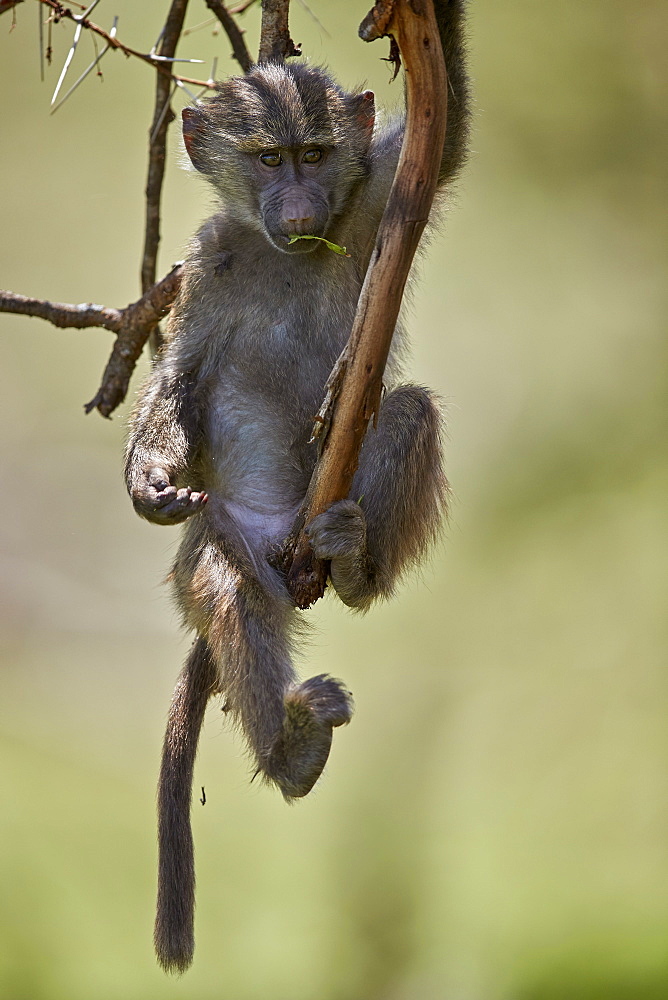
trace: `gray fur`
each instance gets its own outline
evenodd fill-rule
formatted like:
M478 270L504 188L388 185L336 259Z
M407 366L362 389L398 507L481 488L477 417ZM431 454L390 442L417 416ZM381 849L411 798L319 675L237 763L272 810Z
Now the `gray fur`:
M193 237L181 290L170 319L167 345L141 392L131 422L126 458L126 481L137 513L156 524L187 522L171 577L184 624L198 636L176 691L168 723L159 790L160 864L156 948L163 967L183 971L193 958L194 873L189 819L190 789L198 735L208 696L222 693L227 711L241 728L258 772L289 800L306 795L325 767L334 728L350 721L352 698L341 683L322 675L298 684L290 651L300 622L280 576L267 562L268 552L285 538L305 494L317 455L308 438L330 372L348 337L366 269L399 154L402 132L400 120L372 132L373 101L368 94L346 94L325 72L303 64L255 66L246 77L223 82L210 102L184 113L184 134L191 159L220 195L220 208ZM309 531L316 555L331 561L331 581L343 602L365 610L375 598L389 596L403 569L419 560L437 532L448 496L439 443L440 412L428 390L398 384L400 369L395 349L385 374L390 390L380 409L377 429L369 428L350 496L314 520ZM463 161L467 133L467 96L463 62L460 0L444 0L437 7L452 89L441 182L451 179ZM347 246L351 259L338 257L315 240L286 245L292 225ZM267 149L281 152L280 170L258 159ZM305 164L303 150L322 149L321 161Z

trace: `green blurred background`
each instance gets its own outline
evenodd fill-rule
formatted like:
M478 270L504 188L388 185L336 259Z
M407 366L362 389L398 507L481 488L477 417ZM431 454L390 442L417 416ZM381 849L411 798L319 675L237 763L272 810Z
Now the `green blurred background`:
M196 965L182 980L167 979L155 966L151 946L155 859L154 788L166 709L186 648L162 584L179 531L151 527L134 516L120 477L126 406L110 423L82 411L96 389L112 340L104 330L60 331L38 320L0 315L0 427L3 475L0 820L0 997L10 1000L511 1000L655 1000L668 996L668 861L665 500L665 207L661 200L668 142L665 50L668 10L663 2L478 0L471 10L471 60L477 100L472 152L444 232L431 246L411 315L414 378L437 388L449 403L448 467L456 497L447 536L429 564L391 604L357 619L329 600L307 615L317 627L299 665L304 675L329 671L346 679L357 699L353 725L338 733L326 776L312 796L290 810L277 794L251 784L241 745L224 727L219 705L208 714L195 778L208 800L193 807L199 881ZM54 64L40 85L35 4L0 18L2 286L28 295L122 306L137 297L152 72L113 53L61 110L49 118L49 101L72 34L71 24L54 28ZM365 47L355 34L367 2L310 0L322 27L294 0L293 33L311 59L328 62L346 86L368 79L382 105L401 100L400 83L389 86L385 43ZM176 259L211 203L202 181L178 169L180 146L173 132L165 191L160 274ZM157 37L165 4L102 0L94 19L107 26L120 13L119 38L146 51ZM208 27L184 37L179 54L219 60L219 74L234 72L227 41ZM92 59L92 41L82 38L69 81ZM203 22L209 11L193 1L189 24ZM255 48L257 16L243 19Z

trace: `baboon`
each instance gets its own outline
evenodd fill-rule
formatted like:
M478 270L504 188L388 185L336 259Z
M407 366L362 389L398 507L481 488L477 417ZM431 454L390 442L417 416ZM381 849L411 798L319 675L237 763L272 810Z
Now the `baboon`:
M290 654L299 618L279 572L268 563L268 553L286 537L306 492L318 451L308 440L327 379L350 333L359 294L400 153L403 118L376 123L371 92L345 92L324 70L299 62L255 65L245 76L221 82L211 100L183 111L183 140L192 163L213 185L221 205L192 239L179 296L169 321L166 344L140 394L131 422L126 458L127 486L137 513L155 524L187 523L170 578L184 624L196 637L171 703L159 785L159 883L155 941L158 959L166 970L184 971L193 958L194 866L190 818L191 784L199 732L208 698L220 692L226 712L242 729L258 774L292 800L308 794L321 773L329 753L333 729L350 721L353 701L342 683L324 674L297 682ZM354 609L366 609L375 598L390 595L401 572L420 558L438 530L447 496L439 439L440 411L429 390L402 382L396 347L385 371L387 390L375 426L367 432L349 499L334 504L310 524L309 537L316 556L329 562L331 584L341 600ZM451 180L464 161L468 126L468 94L464 63L462 0L435 2L449 80L448 126L440 172L441 186ZM348 249L350 259L335 255L319 240L288 241L295 235L325 236Z

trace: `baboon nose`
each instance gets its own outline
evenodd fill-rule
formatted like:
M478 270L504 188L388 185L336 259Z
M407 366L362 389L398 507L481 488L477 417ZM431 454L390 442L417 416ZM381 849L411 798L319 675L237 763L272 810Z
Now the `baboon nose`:
M282 223L288 235L304 235L309 233L314 221L314 216L311 204L307 201L295 200L284 203L282 214Z

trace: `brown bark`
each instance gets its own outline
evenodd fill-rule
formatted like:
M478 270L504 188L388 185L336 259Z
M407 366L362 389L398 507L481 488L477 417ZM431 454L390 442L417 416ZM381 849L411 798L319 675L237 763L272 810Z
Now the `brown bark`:
M289 6L290 0L262 0L262 18L261 35L258 62L262 63L272 61L282 62L288 57L301 55L301 49L291 40L288 24Z
M287 572L287 586L298 608L308 607L324 593L328 567L314 557L304 526L335 502L348 496L369 419L378 412L384 369L411 263L428 217L436 187L445 136L447 100L447 77L432 0L380 0L359 28L361 36L368 41L390 34L398 45L405 70L407 112L405 134L398 166L363 286L349 342L330 379L327 396L319 417L319 427L328 429L304 504L276 562Z

